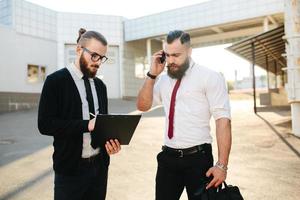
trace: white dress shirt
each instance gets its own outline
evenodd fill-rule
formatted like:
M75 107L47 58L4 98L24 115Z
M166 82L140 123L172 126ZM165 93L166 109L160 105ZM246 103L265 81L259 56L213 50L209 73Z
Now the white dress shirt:
M168 120L171 96L175 84L177 80L170 77L165 73L160 75L154 86L153 100L154 104L161 104L163 105L166 117L166 122L164 138L164 145L174 148L187 148L205 143L212 143L212 137L210 133L210 120L212 115L215 120L222 118L226 118L231 119L229 100L224 78L221 74L202 66L197 65L191 58L190 60L190 65L181 81L181 83L177 92L175 104L174 123L174 129L173 138L169 139L168 136Z
M69 71L76 85L79 92L82 104L82 116L83 120L88 120L90 119L88 102L86 96L86 88L85 90L84 80L82 79L83 75L83 73L73 64L75 63L71 63L67 68ZM83 143L82 158L87 158L92 156L98 154L100 150L99 148L95 149L90 145L91 141L91 137L89 132L85 132L84 134L83 132ZM98 98L97 95L94 80L90 78L89 79L90 83L93 97L95 112L95 114L98 114L99 110Z

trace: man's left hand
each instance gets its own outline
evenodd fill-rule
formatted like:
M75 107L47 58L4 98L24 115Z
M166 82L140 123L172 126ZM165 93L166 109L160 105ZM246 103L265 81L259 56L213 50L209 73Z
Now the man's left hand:
M115 154L119 152L121 150L121 146L118 140L117 139L113 140L112 139L108 141L107 141L105 145L106 150L109 155Z
M207 189L213 186L216 187L217 187L224 181L225 181L227 173L226 171L219 168L215 166L213 167L212 167L207 171L206 176L208 177L213 176L213 178L209 183L206 188Z

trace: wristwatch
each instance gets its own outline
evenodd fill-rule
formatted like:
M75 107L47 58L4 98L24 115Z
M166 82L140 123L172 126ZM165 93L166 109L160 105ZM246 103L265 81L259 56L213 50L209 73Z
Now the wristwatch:
M227 171L228 167L227 166L223 164L218 161L215 165L215 167L219 168L220 169L225 172Z
M147 75L148 77L154 80L154 78L155 80L157 76L156 75L152 75L149 70L147 73Z

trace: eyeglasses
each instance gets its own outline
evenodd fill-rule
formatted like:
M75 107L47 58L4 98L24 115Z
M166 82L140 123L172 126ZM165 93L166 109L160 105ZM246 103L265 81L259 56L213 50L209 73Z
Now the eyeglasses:
M98 62L100 59L101 63L105 63L108 59L104 54L104 56L97 54L99 53L92 52L86 48L84 47L82 47L82 49L91 55L91 60L94 62Z

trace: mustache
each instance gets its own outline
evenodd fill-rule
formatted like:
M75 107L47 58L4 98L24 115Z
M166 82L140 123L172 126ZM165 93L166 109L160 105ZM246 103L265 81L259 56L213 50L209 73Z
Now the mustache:
M98 69L99 67L99 65L91 65L91 67L94 67Z
M171 67L177 67L179 66L173 63L170 64L166 66L170 68Z

